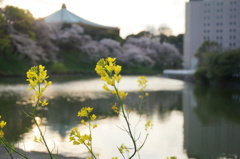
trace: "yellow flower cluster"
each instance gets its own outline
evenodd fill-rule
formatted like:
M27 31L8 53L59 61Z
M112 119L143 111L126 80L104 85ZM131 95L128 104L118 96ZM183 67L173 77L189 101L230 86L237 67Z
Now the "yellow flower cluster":
M128 152L129 152L129 149L127 147L127 145L126 147L123 143L118 149L119 150L121 154L125 152L123 151Z
M90 118L89 125L93 127L91 128L96 128L97 126L97 124L93 124L93 126L90 121L92 121L96 120L97 116L95 114L89 115L92 111L94 109L90 107L85 107L81 108L82 109L78 112L78 116L81 117L87 117L88 121ZM81 122L84 126L85 125L87 124L85 120L82 119Z
M87 146L90 146L91 145L91 141L92 141L91 135L86 135L88 134L81 135L77 128L75 126L75 129L74 127L70 133L70 138L69 136L70 142L73 142L73 145L78 145L83 144Z
M139 76L138 81L138 85L140 88L140 90L138 91L143 92L143 90L147 87L147 83L148 81L145 76Z
M117 113L119 113L118 107L116 106L117 104L116 103L112 106L112 110Z
M81 121L81 122L83 125L87 125L88 122L88 126L90 130L90 134L88 136L87 134L81 135L77 128L76 127L72 129L72 130L69 137L71 143L72 141L73 143L73 145L77 145L84 144L86 146L91 146L92 139L91 136L91 129L93 129L97 127L97 124L91 124L91 120L92 121L96 120L97 116L94 114L90 115L91 111L92 113L93 108L89 107L84 107L78 112L78 116L81 117L85 117L89 120L88 121L87 123L83 118Z
M106 82L103 86L103 89L106 91L110 91L110 90L107 85L113 86L114 87L117 81L117 83L119 83L122 77L120 74L122 67L120 65L116 65L116 58L113 58L109 57L105 59L100 59L97 63L97 64L95 68L95 72L96 70L97 74L101 76L101 80L105 81Z
M88 107L85 107L81 108L82 109L78 112L78 116L81 117L88 117L90 112L92 112L93 108Z
M148 120L145 125L145 129L147 132L147 130L152 128L154 125L151 121L152 120Z
M45 67L41 65L37 66L35 66L30 68L30 70L26 73L27 75L27 81L29 81L29 86L30 86L29 90L34 90L35 92L35 96L34 94L31 101L39 100L39 104L40 102L42 106L48 105L48 104L46 100L42 101L39 99L41 98L43 93L46 89L48 87L53 83L50 80L49 83L46 79L48 78L47 74L47 70L45 70ZM44 84L44 87L41 87L41 84Z
M43 141L42 137L36 138L38 137L34 136L34 142L39 143L43 142Z
M100 77L100 79L107 83L104 83L103 88L105 92L110 92L118 97L122 101L125 99L128 94L123 91L119 91L116 85L116 83L119 83L122 77L120 74L122 67L121 66L116 64L116 58L113 58L109 57L105 59L100 59L97 63L95 70ZM118 109L115 104L112 108L114 111L118 113ZM111 90L109 87L109 86L114 88L115 89L111 91Z
M100 59L97 63L96 68L95 66L95 71L100 75L102 80L104 81L109 85L114 86L116 81L118 84L122 78L120 74L122 67L118 65L116 65L116 58L113 58L109 57L105 59ZM105 85L106 88L107 90L107 86Z
M3 130L4 126L8 123L2 120L1 122L0 120L0 138L3 138L4 136L4 134ZM1 120L1 115L0 118Z

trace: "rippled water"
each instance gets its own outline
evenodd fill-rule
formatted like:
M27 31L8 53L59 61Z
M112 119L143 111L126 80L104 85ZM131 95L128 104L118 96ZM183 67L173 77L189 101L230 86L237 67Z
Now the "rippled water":
M146 100L143 108L144 112L137 128L137 133L141 133L142 139L144 135L144 125L147 120L152 120L154 125L146 144L140 152L142 159L164 159L168 156L176 156L180 159L186 159L191 158L204 159L236 158L240 157L240 138L238 134L240 134L240 90L231 88L208 88L195 86L181 81L153 76L148 77L149 83L147 90L150 94ZM77 116L77 112L84 106L94 107L94 111L99 117L96 122L98 126L93 133L93 140L94 148L102 159L106 159L115 156L121 157L116 147L122 144L131 145L128 137L119 127L123 126L123 119L111 111L111 105L115 102L115 98L109 94L103 93L102 88L103 82L96 78L89 78L87 79L77 79L70 81L53 82L54 84L46 91L45 96L48 100L50 104L39 112L40 119L42 123L41 127L45 132L46 137L50 147L55 147L55 151L66 156L71 156L86 157L86 149L80 146L75 146L70 143L68 137L69 133L73 127L78 127L81 132L87 131L84 126L80 124L80 120ZM32 110L31 105L27 102L31 92L27 91L27 84L10 84L6 83L0 85L0 111L2 116L8 123L6 130L6 137L10 140L18 140L20 148L30 151L45 151L42 145L33 142L33 136L38 135L38 131L31 121L23 114L22 110L28 112ZM130 93L126 100L126 106L130 106L138 100L137 76L125 76L119 86L120 89ZM137 123L139 116L138 111L131 111L131 123Z

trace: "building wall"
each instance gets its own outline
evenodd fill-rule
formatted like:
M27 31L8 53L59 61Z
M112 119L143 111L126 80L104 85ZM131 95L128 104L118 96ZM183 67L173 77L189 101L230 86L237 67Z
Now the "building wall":
M223 48L228 49L240 48L240 0L204 0L200 1L191 1L186 4L186 31L184 39L184 67L187 69L192 69L196 67L198 61L194 58L194 54L204 41L214 41L219 43Z

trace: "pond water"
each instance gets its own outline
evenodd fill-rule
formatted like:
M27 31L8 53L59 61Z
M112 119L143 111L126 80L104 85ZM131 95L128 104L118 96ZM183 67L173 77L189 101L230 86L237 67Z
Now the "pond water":
M141 159L165 159L169 156L176 156L180 159L235 159L240 158L240 88L207 87L197 86L178 80L163 78L155 76L148 76L149 83L146 91L150 93L144 103L143 114L136 130L136 134L140 134L140 140L144 139L144 125L147 120L152 120L154 126L146 143L140 152ZM55 147L54 151L67 156L86 157L87 152L84 147L73 145L69 142L69 133L73 127L77 127L82 133L87 132L87 130L80 122L81 118L77 117L77 112L83 107L94 107L94 113L98 115L97 128L93 130L93 138L94 150L100 155L100 159L109 159L114 156L121 157L116 147L123 144L131 146L128 136L119 127L124 126L122 117L118 115L111 110L111 105L117 101L112 95L103 92L102 88L103 82L96 78L82 78L78 77L70 80L68 76L67 80L55 78L52 79L53 83L43 96L49 100L49 105L38 112L39 120L42 122L41 127L44 131L47 141L51 148ZM33 142L33 137L38 135L38 131L33 123L23 112L32 112L32 107L27 101L33 92L27 90L28 84L18 79L1 79L0 90L0 114L4 120L9 124L4 128L5 136L8 140L17 142L21 148L27 151L45 151L44 147L40 144ZM137 102L138 98L137 76L124 76L119 86L120 90L130 92L125 101L127 108ZM139 119L139 112L133 110L130 117L131 123L136 123Z

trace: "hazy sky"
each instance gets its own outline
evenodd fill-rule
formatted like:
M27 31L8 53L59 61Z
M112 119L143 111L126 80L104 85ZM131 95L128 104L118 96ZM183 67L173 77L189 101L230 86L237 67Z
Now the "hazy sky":
M17 6L24 9L28 9L36 18L40 17L44 17L49 15L61 9L62 3L66 4L68 10L77 15L85 19L102 25L119 27L121 31L120 34L123 38L124 37L130 34L135 34L143 30L146 30L149 26L157 28L162 25L167 25L170 29L171 27L173 35L177 35L185 32L185 3L189 0L0 0L1 6L10 5Z

